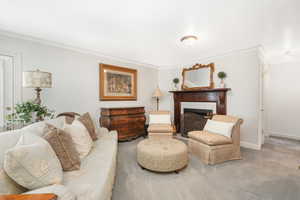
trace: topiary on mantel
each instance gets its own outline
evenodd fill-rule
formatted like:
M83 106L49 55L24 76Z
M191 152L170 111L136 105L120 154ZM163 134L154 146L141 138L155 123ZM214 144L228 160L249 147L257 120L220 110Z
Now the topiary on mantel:
M177 86L180 81L179 78L174 78L173 81L174 85L176 90L178 90L178 87Z
M219 76L217 77L221 79L220 88L225 88L225 85L224 80L227 76L227 74L223 71L219 71L221 72L218 72L217 76Z

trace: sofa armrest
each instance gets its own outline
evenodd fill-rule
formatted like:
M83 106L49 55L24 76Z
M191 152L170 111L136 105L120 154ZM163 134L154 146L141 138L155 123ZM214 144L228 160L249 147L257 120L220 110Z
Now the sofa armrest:
M97 134L97 135L99 138L104 137L111 137L117 140L118 138L118 136L117 131L109 131L107 128L101 127L99 129L98 127Z
M52 193L58 196L57 200L76 200L76 196L68 190L65 186L56 184L54 185L52 185L44 187L38 189L32 190L28 192L22 194L35 194Z

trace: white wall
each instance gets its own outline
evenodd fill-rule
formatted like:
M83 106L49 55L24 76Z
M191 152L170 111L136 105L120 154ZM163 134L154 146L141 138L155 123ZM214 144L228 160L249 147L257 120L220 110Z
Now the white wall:
M22 55L22 65L24 71L39 69L43 71L51 72L53 77L53 88L42 90L42 102L50 108L55 110L58 113L68 111L72 111L81 113L89 111L97 118L99 117L99 108L105 107L145 106L147 111L151 110L155 108L155 103L151 97L152 93L157 86L158 78L158 70L153 68L146 67L136 64L128 63L86 54L73 51L62 48L46 45L40 43L27 40L12 38L4 36L0 36L0 50L3 51L19 53ZM99 101L99 63L103 63L117 65L125 67L133 68L138 70L138 101L114 101L116 102ZM23 99L25 100L34 98L35 96L32 89L23 88Z
M274 135L298 139L300 139L300 127L299 118L300 108L299 104L300 100L300 86L299 82L300 66L300 61L294 62L289 62L278 64L270 64L265 73L264 84L265 118L265 131L268 135Z
M244 146L255 148L259 148L259 132L258 128L259 120L259 86L260 88L259 79L260 68L257 48L232 53L222 56L220 56L204 60L199 60L198 63L207 64L211 62L215 63L214 81L217 87L220 82L216 75L220 71L225 71L228 76L226 80L227 87L233 89L228 93L227 104L228 102L227 114L241 117L244 121L241 128L241 140ZM162 100L161 105L162 109L169 109L173 110L173 100L171 95L167 91L172 89L172 79L176 77L182 79L181 74L181 68L177 68L175 69L167 69L159 71L159 85L166 95ZM196 63L191 64L184 67L189 67Z

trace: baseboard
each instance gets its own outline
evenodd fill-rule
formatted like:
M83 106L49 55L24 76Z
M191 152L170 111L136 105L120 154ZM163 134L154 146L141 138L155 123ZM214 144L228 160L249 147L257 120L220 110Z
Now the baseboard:
M257 144L246 142L241 141L240 143L241 147L252 149L256 150L260 150L261 148L261 146Z
M293 135L283 134L281 133L268 131L267 134L268 132L268 136L272 136L284 138L296 140L300 140L300 136Z

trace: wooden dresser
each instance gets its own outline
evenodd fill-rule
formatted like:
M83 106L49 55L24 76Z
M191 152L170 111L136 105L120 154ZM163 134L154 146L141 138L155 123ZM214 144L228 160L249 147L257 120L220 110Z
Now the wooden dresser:
M100 125L109 129L110 130L117 130L118 132L118 140L121 141L129 141L136 138L140 136L144 136L146 134L145 127L145 123L146 119L145 115L145 111L144 107L123 107L121 108L101 108L101 110Z

